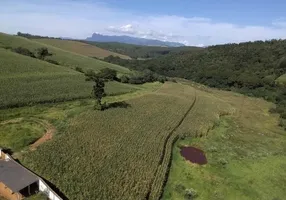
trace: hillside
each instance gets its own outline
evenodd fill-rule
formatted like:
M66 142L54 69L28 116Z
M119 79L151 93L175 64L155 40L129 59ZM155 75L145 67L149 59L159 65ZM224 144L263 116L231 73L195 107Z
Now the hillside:
M25 38L17 36L14 36L6 34L0 33L0 47L13 47L11 48L23 47L33 51L38 48L45 47L47 47L53 54L50 58L56 61L62 66L68 67L72 69L79 67L85 70L91 69L95 71L99 71L100 69L107 68L113 69L117 71L122 74L130 74L131 72L127 68L112 64L107 63L102 61L77 54L67 51L58 48Z
M209 47L200 51L177 53L159 57L155 59L142 61L136 60L128 61L116 58L109 57L104 60L121 65L133 69L141 71L148 69L160 74L171 77L181 77L210 86L238 92L251 96L262 97L277 104L277 108L272 110L278 112L283 119L280 124L286 127L286 102L283 100L286 99L286 88L275 84L277 78L286 73L286 40L272 40L270 41L260 41L235 44L218 45ZM278 81L283 79L283 75Z
M85 76L81 73L73 69L77 66L81 66L83 70L92 69L98 71L103 68L107 67L118 70L122 74L130 73L129 69L100 61L61 50L50 46L45 46L54 54L50 57L63 65L55 65L39 59L33 58L15 53L10 50L3 49L2 47L25 47L33 51L37 48L44 46L42 44L23 38L4 34L0 34L0 54L1 59L0 64L1 73L0 78L0 108L20 106L46 102L54 102L70 100L82 98L87 98L91 97L92 83L85 81ZM116 82L109 82L107 85L107 94L111 95L129 92L136 91L136 88L130 85Z
M49 45L54 46L61 49L79 54L90 57L94 57L103 59L104 58L112 55L113 56L117 56L123 59L130 59L130 57L128 56L116 53L103 49L100 48L94 45L91 45L77 41L66 40L52 39L34 39L35 41Z
M172 53L190 51L195 51L203 49L204 48L196 47L183 46L181 47L168 47L150 46L146 46L138 45L128 44L113 42L100 42L84 41L80 41L91 45L94 45L106 50L130 56L132 58L143 58L145 59L150 58L154 58L159 56L166 55Z

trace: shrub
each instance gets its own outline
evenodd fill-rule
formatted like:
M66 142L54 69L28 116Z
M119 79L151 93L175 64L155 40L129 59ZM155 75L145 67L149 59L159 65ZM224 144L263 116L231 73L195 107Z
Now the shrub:
M45 59L45 57L53 55L48 51L48 49L44 47L36 49L36 54L38 59Z
M124 75L122 77L121 75L120 82L124 83L128 83L129 81L129 77Z
M79 72L84 73L83 69L80 67L76 67L75 70Z
M52 64L59 65L59 63L57 61L49 59L46 60L46 61Z
M186 189L185 192L185 199L188 200L192 200L198 197L198 195L196 191L192 188L188 189Z
M98 76L106 80L118 80L117 77L117 71L109 68L105 68L101 70L98 74Z
M22 55L28 56L34 58L35 58L35 55L29 50L25 48L21 47L18 47L12 50L12 51Z

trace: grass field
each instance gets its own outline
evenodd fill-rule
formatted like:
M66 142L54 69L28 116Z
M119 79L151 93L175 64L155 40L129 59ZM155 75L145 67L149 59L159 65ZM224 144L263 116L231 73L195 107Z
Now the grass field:
M286 74L285 74L281 76L276 80L279 84L286 85Z
M204 94L205 98L209 98L213 101L217 101L216 106L230 107L218 115L213 127L207 128L204 122L198 123L192 119L186 118L186 124L193 122L197 125L192 127L196 130L195 132L192 128L186 136L190 136L176 142L173 149L173 159L167 184L164 192L163 199L181 199L190 198L189 193L196 194L196 198L201 200L214 199L284 199L285 195L284 186L285 188L285 168L286 164L285 149L286 140L285 131L278 127L278 116L269 115L268 110L272 105L261 100L246 97L228 92L215 91ZM185 160L180 154L180 146L193 146L202 149L206 154L209 163L204 166L200 166ZM199 116L198 112L204 113L206 111L199 109L194 109L194 116ZM212 105L210 100L207 105ZM206 110L212 107L207 106ZM198 121L203 120L199 117ZM183 123L182 128L186 127Z
M51 45L62 49L65 50L79 54L90 57L95 57L100 58L102 59L111 55L113 56L117 56L123 59L132 59L128 56L124 55L113 52L100 48L96 46L80 42L76 41L63 40L55 39L34 39L35 41L49 45Z
M77 67L79 67L85 70L91 69L95 71L99 71L100 69L107 68L107 67L115 70L122 74L128 74L132 73L129 69L116 65L108 63L92 58L78 54L74 53L55 47L21 37L9 35L1 33L0 34L0 47L10 47L14 48L21 47L26 48L33 52L35 51L35 49L43 47L47 47L49 51L54 54L49 58L56 61L61 64L60 65L74 69Z

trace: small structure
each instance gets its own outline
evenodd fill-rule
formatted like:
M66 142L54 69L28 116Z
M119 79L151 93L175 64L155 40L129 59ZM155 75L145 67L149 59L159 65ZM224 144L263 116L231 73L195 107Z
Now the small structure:
M9 200L20 200L35 194L40 191L47 195L47 198L54 200L62 200L41 178L21 165L12 158L9 154L5 154L0 148L0 195Z

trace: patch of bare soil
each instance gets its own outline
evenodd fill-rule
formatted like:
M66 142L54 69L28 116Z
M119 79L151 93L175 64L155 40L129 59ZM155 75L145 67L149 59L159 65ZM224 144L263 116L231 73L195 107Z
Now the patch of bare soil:
M46 131L44 135L35 142L34 143L30 145L30 150L33 151L37 149L37 147L38 147L42 144L52 139L53 136L56 131L56 129L53 125L46 121L34 120L36 121L40 123L40 124L44 126Z

